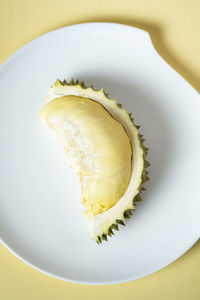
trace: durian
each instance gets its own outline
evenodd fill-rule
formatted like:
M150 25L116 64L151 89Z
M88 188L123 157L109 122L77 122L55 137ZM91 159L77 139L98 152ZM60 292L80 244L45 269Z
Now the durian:
M138 132L139 126L135 125L131 116L113 99L109 99L103 89L95 90L92 86L86 87L84 83L72 80L68 83L64 81L57 80L50 89L47 95L44 103L40 111L40 117L45 120L49 127L55 130L58 136L62 139L67 156L70 160L71 166L77 174L80 182L82 202L85 208L85 216L90 229L92 238L98 243L102 243L103 240L107 241L107 235L111 236L114 234L113 230L119 230L119 225L125 225L124 221L132 215L132 211L135 210L135 201L141 201L141 191L146 189L141 185L148 180L148 171L145 170L150 164L145 159L148 149L143 145L144 139Z

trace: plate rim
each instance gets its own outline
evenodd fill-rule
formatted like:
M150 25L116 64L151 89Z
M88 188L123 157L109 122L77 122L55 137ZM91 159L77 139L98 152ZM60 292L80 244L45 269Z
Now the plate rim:
M177 260L186 253L189 249L193 247L196 242L200 239L199 235L196 236L190 244L186 246L180 254L174 258L171 259L167 264L165 263L149 272L147 272L141 275L135 276L130 277L118 280L112 280L104 282L104 281L93 282L85 280L77 280L60 276L53 273L45 270L35 265L30 262L25 258L18 253L13 247L8 245L0 235L0 242L6 249L20 260L29 266L40 272L49 276L60 280L79 284L94 285L98 286L107 285L118 284L133 281L150 275L161 270ZM98 25L107 26L120 27L126 29L136 31L140 31L148 37L150 42L153 49L162 61L162 63L166 64L180 77L185 81L185 83L189 85L197 95L200 95L196 89L183 77L158 53L153 44L151 36L148 31L140 28L129 25L111 22L82 22L84 23L79 23L65 26L52 30L37 37L27 43L18 49L5 60L0 66L0 72L18 55L24 50L28 48L38 40L48 36L55 32L62 31L68 28L76 27L89 26L100 26Z

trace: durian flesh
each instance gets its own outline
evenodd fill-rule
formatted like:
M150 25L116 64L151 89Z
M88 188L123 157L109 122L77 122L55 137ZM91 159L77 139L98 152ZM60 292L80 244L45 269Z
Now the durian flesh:
M117 105L116 101L108 98L105 94L103 90L96 91L91 87L87 88L81 83L76 83L72 82L68 84L57 80L55 84L50 89L43 106L40 112L40 116L47 122L48 126L54 129L63 142L66 153L70 161L71 166L78 175L80 181L82 201L85 208L85 213L91 232L92 238L99 242L103 239L107 239L107 235L112 235L112 229L118 229L118 224L124 224L124 219L129 216L134 206L134 201L140 198L139 194L142 182L148 179L144 170L145 148L142 144L137 128L133 123L128 113Z
M106 111L102 105L95 101L86 98L69 95L54 99L41 108L41 117L44 117L51 128L55 129L57 133L63 140L67 155L71 158L71 164L78 176L81 183L81 192L83 204L86 209L85 214L90 218L106 211L117 203L126 191L130 179L131 171L131 153L132 153L130 141L122 125L117 121Z

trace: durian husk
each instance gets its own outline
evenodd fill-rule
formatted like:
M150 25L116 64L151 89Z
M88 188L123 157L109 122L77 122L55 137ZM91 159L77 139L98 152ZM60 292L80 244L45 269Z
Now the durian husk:
M83 81L75 81L72 79L68 82L65 80L61 82L58 78L52 87L50 89L46 97L45 102L46 103L56 98L66 95L73 95L92 99L103 105L106 110L118 121L123 125L131 142L132 148L132 175L127 190L129 193L127 197L128 201L123 205L123 196L113 207L89 220L87 221L90 228L92 237L99 245L103 241L107 241L107 237L114 235L114 230L119 231L119 225L125 225L125 219L129 219L135 210L136 202L142 201L141 193L145 190L143 184L149 180L147 168L151 165L146 159L148 149L144 144L145 139L143 137L139 132L140 126L135 124L132 115L127 113L127 111L123 109L121 104L117 103L116 99L110 99L104 89L95 90L93 86L89 86L87 87ZM101 223L100 230L94 230L96 221L96 224Z

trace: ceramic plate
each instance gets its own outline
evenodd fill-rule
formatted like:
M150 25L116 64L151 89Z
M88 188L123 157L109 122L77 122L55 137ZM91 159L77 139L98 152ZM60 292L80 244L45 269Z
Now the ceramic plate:
M2 243L13 253L25 262L37 269L54 277L78 283L95 284L107 284L123 282L143 277L164 267L175 260L191 247L199 237L200 229L200 200L199 177L200 155L200 96L191 86L158 55L153 46L149 34L142 30L123 25L108 23L89 23L62 28L39 37L20 49L5 62L0 69L0 135L1 139L0 156L0 235ZM78 180L66 162L64 151L56 137L40 120L38 113L50 85L58 78L67 80L71 78L82 80L99 88L104 88L110 96L119 100L127 111L133 113L136 123L142 126L140 131L146 138L146 146L150 148L148 159L151 163L150 173L151 181L146 185L147 190L143 195L144 201L138 205L133 217L111 238L100 246L90 239L90 234L83 216Z

